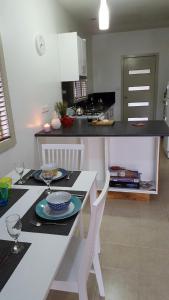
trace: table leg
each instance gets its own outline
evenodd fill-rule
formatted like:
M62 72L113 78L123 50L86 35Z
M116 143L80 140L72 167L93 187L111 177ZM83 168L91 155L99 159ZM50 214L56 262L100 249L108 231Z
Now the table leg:
M84 231L83 216L82 211L80 211L79 221L79 225L80 237L82 239L84 239Z

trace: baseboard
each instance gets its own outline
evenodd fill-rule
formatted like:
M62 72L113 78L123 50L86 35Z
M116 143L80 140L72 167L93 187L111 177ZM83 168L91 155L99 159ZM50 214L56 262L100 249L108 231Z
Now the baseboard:
M108 198L110 201L113 200L127 200L144 201L149 201L150 199L150 194L138 193L121 192L108 192Z

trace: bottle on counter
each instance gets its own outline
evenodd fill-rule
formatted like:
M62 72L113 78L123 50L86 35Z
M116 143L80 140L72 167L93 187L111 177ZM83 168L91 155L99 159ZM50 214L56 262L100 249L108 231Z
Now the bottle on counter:
M76 115L80 116L83 115L83 108L82 107L78 107L76 111Z
M56 112L57 111L53 111L52 115L51 126L53 129L59 129L61 126L61 122Z

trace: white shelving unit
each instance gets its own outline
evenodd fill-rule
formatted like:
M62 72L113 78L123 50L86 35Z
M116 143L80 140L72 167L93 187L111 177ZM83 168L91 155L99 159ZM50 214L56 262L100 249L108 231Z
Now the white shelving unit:
M154 184L153 190L151 187L151 190L142 188L137 189L131 188L122 188L110 187L108 191L124 192L137 193L154 194L158 194L158 187L159 165L159 157L160 137L114 137L110 138L105 138L105 172L110 166L114 165L124 167L128 169L136 170L141 173L141 181L147 182L152 181Z

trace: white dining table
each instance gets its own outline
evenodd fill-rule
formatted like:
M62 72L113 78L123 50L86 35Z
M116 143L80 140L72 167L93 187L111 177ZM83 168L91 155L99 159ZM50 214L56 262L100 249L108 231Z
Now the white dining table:
M0 293L0 300L41 300L46 299L50 289L50 286L61 263L70 241L78 224L79 214L78 214L70 231L69 235L65 236L64 235L48 234L33 232L21 232L19 239L19 241L31 243L31 245L12 274ZM5 224L5 218L9 215L15 213L19 214L22 217L43 192L47 188L44 186L14 185L14 184L18 179L18 175L14 171L8 174L12 178L13 183L12 188L21 189L28 189L28 191L0 218L0 240L12 240L8 234ZM72 187L52 187L52 189L59 190L86 191L86 195L81 208L81 213L86 202L89 197L92 203L96 198L96 178L97 172L93 171L82 171L75 182ZM30 170L26 169L25 174Z

